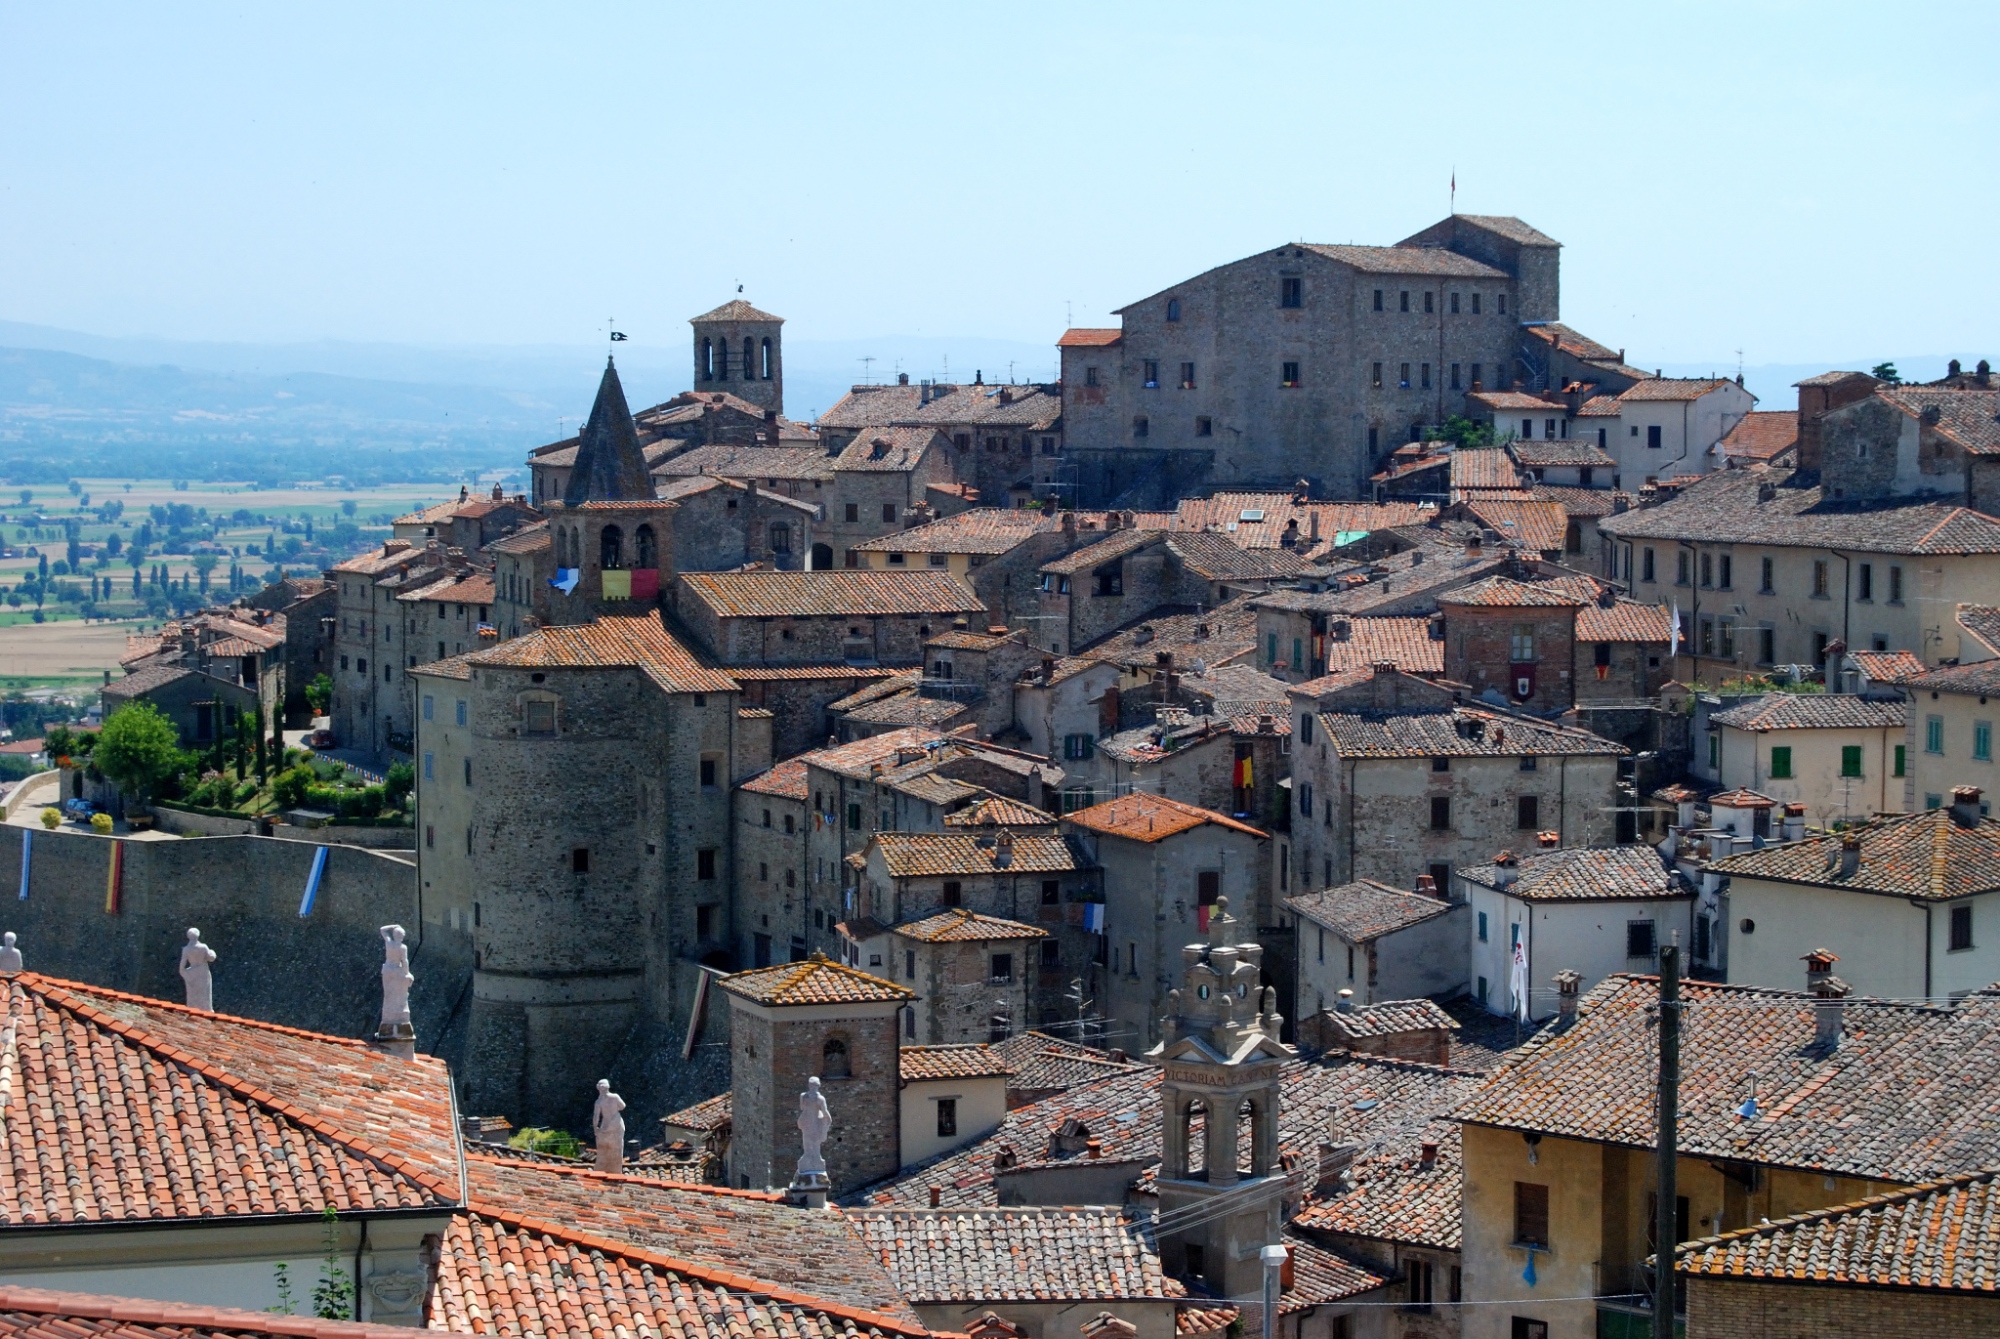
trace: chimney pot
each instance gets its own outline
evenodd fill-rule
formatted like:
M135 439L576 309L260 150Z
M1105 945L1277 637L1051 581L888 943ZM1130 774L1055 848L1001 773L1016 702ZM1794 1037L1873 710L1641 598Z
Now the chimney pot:
M1107 1053L1108 1059L1115 1063L1125 1063L1128 1057L1126 1051L1122 1048L1111 1048Z
M1951 789L1951 817L1956 824L1962 827L1976 827L1980 820L1982 789L1971 786L1962 786Z
M1437 1161L1439 1150L1439 1144L1431 1141L1423 1141L1420 1146L1420 1162L1425 1167L1433 1166Z
M1100 1159L1102 1155L1102 1147L1101 1140L1095 1136L1086 1140L1086 1156L1090 1159Z
M1518 861L1514 853L1510 849L1499 852L1494 859L1494 864L1497 886L1503 889L1511 887L1518 879Z
M1350 1013L1352 1009L1352 1001L1354 993L1352 989L1344 988L1338 992L1336 1011L1340 1013Z
M1415 892L1420 895L1434 897L1439 896L1434 877L1428 873L1417 875Z
M1839 864L1840 878L1852 878L1857 874L1860 861L1860 838L1858 834L1850 832L1841 837Z
M1545 850L1554 850L1560 846L1560 832L1553 830L1545 830L1537 833L1539 848Z
M1558 990L1559 1028L1566 1029L1575 1022L1582 978L1580 973L1573 969L1565 969L1554 977Z

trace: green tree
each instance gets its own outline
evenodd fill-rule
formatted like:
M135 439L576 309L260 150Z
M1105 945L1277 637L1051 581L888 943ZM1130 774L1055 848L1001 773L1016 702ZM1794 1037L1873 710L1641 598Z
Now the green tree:
M105 722L93 751L94 764L125 794L142 798L151 796L185 766L174 724L149 702L129 702L114 712Z
M25 508L31 505L33 501L33 493L31 489L24 488L19 491L20 505Z
M406 761L399 761L389 766L384 779L385 796L393 806L400 808L404 800L414 788L416 777L413 765Z
M329 676L323 673L318 675L305 686L304 695L310 708L315 715L324 715L329 707L334 690L334 686Z
M1903 379L1893 362L1886 361L1875 366L1871 371L1871 375L1880 380L1893 384L1901 384Z
M205 593L210 589L210 575L219 563L219 556L211 551L195 555L193 565L198 573L199 589Z
M281 772L272 783L273 797L280 808L291 809L302 807L306 804L308 789L317 783L317 775L309 764L301 763Z
M353 499L344 499L340 505L342 512L346 517L351 518L356 514L357 508L357 502Z
M1449 417L1437 431L1437 438L1450 443L1457 449L1476 449L1494 446L1494 437L1491 425L1456 414Z

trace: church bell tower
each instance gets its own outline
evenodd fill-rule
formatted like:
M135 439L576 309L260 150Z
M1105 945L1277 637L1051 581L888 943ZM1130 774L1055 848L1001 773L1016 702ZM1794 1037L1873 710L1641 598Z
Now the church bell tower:
M1239 925L1222 897L1212 910L1207 941L1183 947L1184 986L1169 994L1169 1014L1162 1019L1163 1041L1146 1056L1162 1067L1163 1156L1158 1178L1160 1224L1158 1244L1166 1271L1196 1280L1215 1297L1255 1296L1262 1286L1261 1248L1280 1242L1286 1180L1277 1158L1281 1069L1296 1052L1279 1041L1282 1023L1273 989L1259 989L1262 945L1236 942Z
M738 298L692 319L694 364L692 388L696 393L725 392L768 411L783 415L782 318L760 310Z

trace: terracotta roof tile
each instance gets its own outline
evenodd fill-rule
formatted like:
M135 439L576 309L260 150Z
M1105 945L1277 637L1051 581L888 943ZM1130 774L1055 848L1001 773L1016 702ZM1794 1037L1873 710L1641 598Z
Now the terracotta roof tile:
M850 547L865 552L892 552L996 555L1007 553L1036 534L1059 531L1060 520L1037 511L985 507L977 508L896 533L867 540Z
M824 450L811 446L761 446L710 444L676 455L650 467L651 476L660 480L709 474L742 480L763 480L772 485L780 481L832 481L834 463Z
M1568 512L1559 502L1536 500L1530 496L1504 496L1473 493L1463 503L1465 510L1482 524L1498 532L1502 542L1538 552L1563 551L1567 540Z
M1302 546L1309 542L1316 526L1322 544L1328 544L1341 532L1371 532L1396 526L1418 524L1436 510L1414 501L1364 502L1297 501L1291 493L1222 493L1206 498L1181 499L1168 527L1177 531L1219 530L1233 542L1246 549L1279 548L1288 533Z
M2000 417L1996 417L1996 410L2000 410L2000 391L1941 387L1905 386L1883 386L1876 389L1875 395L1911 416L1924 418L1927 427L1974 455L2000 455Z
M1824 497L1821 487L1805 485L1797 475L1780 471L1722 471L1689 484L1668 502L1600 519L1599 532L1623 539L1684 539L1708 541L1727 534L1735 543L1839 549L1875 553L1934 554L2000 553L2000 519L1933 499L1895 497L1850 501ZM1759 496L1761 486L1776 484L1768 500Z
M973 1043L903 1047L898 1051L901 1080L905 1082L987 1077L1006 1077L1014 1072L1004 1057L992 1046Z
M1108 347L1116 344L1122 340L1123 332L1122 328L1077 328L1071 327L1058 337L1057 347Z
M1927 673L1927 668L1919 658L1907 650L1890 651L1849 651L1848 656L1871 682L1896 684L1915 679Z
M543 627L467 657L472 665L517 668L632 668L646 675L668 692L733 692L739 686L727 673L711 667L669 631L656 613L601 617L585 624Z
M1451 489L1494 490L1520 490L1523 484L1517 465L1506 450L1498 448L1455 451L1452 456Z
M413 1333L409 1327L328 1320L161 1301L4 1285L0 1287L0 1336L17 1339L259 1339L263 1336L290 1336L299 1339L393 1339Z
M1384 1037L1412 1031L1433 1030L1452 1032L1460 1030L1458 1021L1431 999L1418 999L1383 1001L1372 1004L1356 1006L1344 1012L1337 1012L1334 1021L1340 1032L1351 1039Z
M726 1091L715 1096L664 1117L662 1123L676 1128L706 1131L718 1130L730 1125L733 1119L733 1093Z
M949 445L936 426L898 425L867 427L832 460L835 472L906 472L916 469L929 451Z
M1001 846L974 833L950 832L916 833L878 832L870 843L879 850L891 878L935 877L940 875L989 874L1002 869L1018 873L1054 873L1086 868L1086 863L1066 838L1054 835L1014 834L1008 864L1000 864Z
M916 999L916 995L905 987L846 966L816 954L808 960L743 971L720 979L720 986L731 993L760 1004L778 1006L844 1003L898 1002Z
M1952 1291L1990 1296L2000 1291L2000 1190L1991 1169L1694 1241L1676 1248L1676 1270L1683 1274L1725 1279Z
M1057 819L1052 814L1007 796L993 795L976 801L944 817L943 822L947 828L977 828L990 821L997 826L1012 827L1054 827Z
M1877 893L1924 901L1949 900L2000 889L2000 821L1982 818L1972 825L1961 825L1947 808L1881 819L1834 835L1815 836L1765 847L1712 862L1707 868L1724 875ZM1851 836L1859 839L1859 861L1852 876L1840 873L1842 840Z
M1121 1207L1025 1207L1006 1208L872 1209L849 1211L856 1228L876 1251L905 1294L917 1305L1037 1300L1072 1302L1167 1298L1170 1294L1147 1220Z
M1169 533L1166 546L1178 556L1186 568L1211 581L1234 580L1273 580L1299 577L1311 570L1309 564L1292 552L1282 548L1249 549L1238 545L1229 536L1207 532Z
M808 797L807 767L817 753L807 753L782 762L743 783L739 789L754 794L766 794L804 802Z
M1034 1031L1014 1035L991 1048L1014 1070L1009 1086L1010 1091L1042 1094L1062 1090L1117 1074L1145 1068L1137 1061L1114 1058L1110 1052Z
M1724 378L1648 378L1623 391L1619 398L1628 402L1689 401L1736 384Z
M1565 485L1536 484L1530 492L1534 500L1556 502L1562 505L1569 516L1595 518L1613 514L1620 499L1629 507L1635 503L1635 497L1626 491Z
M1956 611L1956 620L1963 631L1969 633L1978 641L1984 644L1991 656L2000 657L2000 608L1973 604L1958 604ZM1961 660L1968 658L1961 653Z
M1218 826L1260 838L1268 835L1261 830L1228 816L1164 796L1137 792L1063 815L1064 823L1110 836L1151 843L1206 825Z
M1795 729L1902 729L1907 724L1908 704L1846 694L1806 693L1774 693L1709 716L1711 723L1751 731Z
M1590 602L1563 586L1552 583L1531 583L1495 576L1461 587L1440 596L1439 603L1447 608L1455 606L1507 608L1546 607L1550 608L1577 607Z
M1396 889L1368 879L1288 897L1285 904L1302 916L1352 942L1362 943L1446 915L1454 905L1440 896L1429 896Z
M1719 441L1717 449L1722 456L1745 461L1768 462L1796 445L1798 437L1798 415L1796 410L1752 412L1747 414Z
M922 942L978 942L1019 939L1039 939L1047 937L1047 932L1034 925L978 913L962 907L943 909L892 927L892 934Z
M1405 672L1418 675L1442 674L1444 642L1431 636L1428 617L1365 617L1347 620L1347 636L1328 635L1323 642L1323 658L1329 675L1356 668L1366 668L1379 661L1392 661ZM1314 685L1299 685L1309 690ZM1289 649L1281 646L1281 655Z
M1589 732L1466 707L1441 710L1385 713L1322 713L1320 720L1340 755L1349 758L1625 755L1626 748Z
M1614 467L1617 461L1596 444L1582 439L1533 441L1518 440L1510 444L1507 449L1522 467L1532 468Z
M708 606L715 617L805 618L817 616L858 617L935 614L983 614L986 606L959 579L944 571L879 572L834 570L805 572L759 571L681 574L678 581L688 593Z
M1574 637L1581 642L1669 643L1671 635L1671 619L1667 608L1621 598L1609 608L1594 603L1586 604L1577 614Z
M1692 897L1692 889L1668 871L1658 853L1646 844L1612 847L1538 851L1518 856L1517 880L1505 889L1506 895L1528 901L1585 901ZM1496 867L1489 864L1459 869L1461 877L1490 888L1500 888Z

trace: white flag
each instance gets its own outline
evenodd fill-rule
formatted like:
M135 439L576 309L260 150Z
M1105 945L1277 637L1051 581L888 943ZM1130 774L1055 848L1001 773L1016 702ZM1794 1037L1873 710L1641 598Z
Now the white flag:
M1678 650L1682 636L1682 626L1681 615L1677 605L1672 607L1670 629L1670 658L1678 655Z
M1530 1021L1528 975L1528 966L1523 942L1518 939L1513 943L1510 988L1513 997L1514 1015L1524 1023Z

